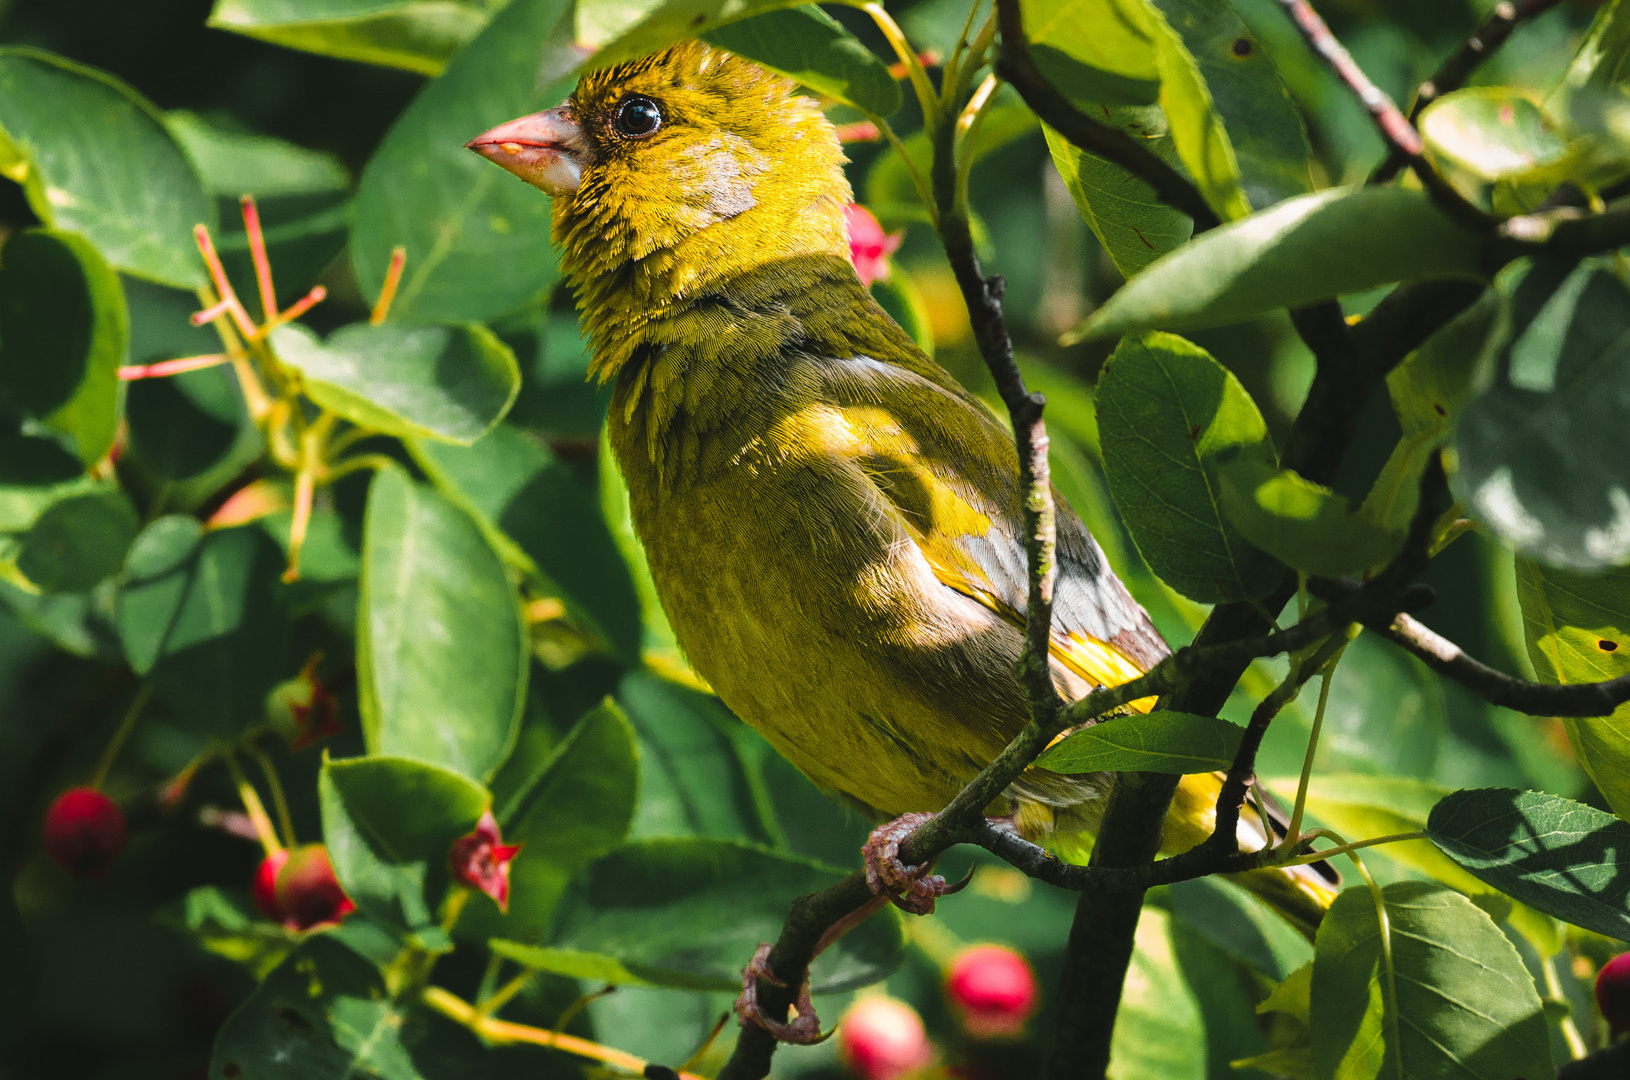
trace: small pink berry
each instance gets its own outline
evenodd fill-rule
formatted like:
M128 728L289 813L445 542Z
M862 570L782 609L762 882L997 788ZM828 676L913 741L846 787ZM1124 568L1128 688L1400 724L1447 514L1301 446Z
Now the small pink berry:
M1021 1036L1038 1003L1038 992L1034 974L1027 960L1009 947L983 943L964 950L951 962L946 981L947 997L964 1030L975 1039L1011 1039Z
M275 876L275 901L285 914L284 924L292 929L303 931L322 924L338 922L356 906L345 893L334 873L325 847L320 844L310 844L290 850L284 863Z
M501 911L506 911L509 894L511 862L523 845L503 845L497 824L489 808L472 832L455 840L450 848L449 861L454 880L484 892L497 903Z
M849 239L851 257L862 283L868 287L875 281L885 278L889 271L887 257L899 247L904 234L886 234L877 220L868 209L857 204L849 204L845 209L845 218Z
M855 1002L839 1021L837 1037L840 1057L846 1067L861 1080L895 1080L927 1066L933 1058L933 1049L918 1013L906 1002L883 996L866 996Z
M283 922L288 915L277 899L276 880L279 873L291 855L287 849L281 849L265 856L257 868L252 885L251 893L256 908L269 919L275 922Z
M51 804L44 821L43 846L49 856L75 877L101 877L126 843L127 831L124 816L118 805L100 791L89 787L75 787L64 792Z
M1630 1030L1630 951L1614 958L1601 968L1595 984L1595 995L1600 1010L1615 1037Z

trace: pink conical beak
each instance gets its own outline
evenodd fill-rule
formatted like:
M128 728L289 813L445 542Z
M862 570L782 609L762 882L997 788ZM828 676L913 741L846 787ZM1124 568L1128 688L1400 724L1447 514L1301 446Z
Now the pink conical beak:
M566 105L519 118L497 126L465 144L470 149L553 197L577 191L585 167L591 162L591 153L581 129Z

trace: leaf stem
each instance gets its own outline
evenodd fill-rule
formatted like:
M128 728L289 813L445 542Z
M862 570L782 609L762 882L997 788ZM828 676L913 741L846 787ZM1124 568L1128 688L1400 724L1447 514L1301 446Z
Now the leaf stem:
M136 692L135 696L98 760L88 784L91 788L100 790L120 752L132 731L142 711L152 696L152 684L144 683Z
M279 776L271 759L259 746L253 746L251 751L267 781L277 815L284 843L291 848L297 846L297 841L288 802Z
M269 856L284 849L256 791L242 771L232 750L228 748L222 755L239 793L240 799L262 845L264 853Z

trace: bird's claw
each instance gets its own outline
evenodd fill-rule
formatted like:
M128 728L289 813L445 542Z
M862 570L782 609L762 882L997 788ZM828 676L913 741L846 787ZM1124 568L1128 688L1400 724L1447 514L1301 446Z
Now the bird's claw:
M910 914L924 915L933 913L937 898L956 893L966 886L971 876L951 885L941 876L929 874L933 863L910 866L903 864L899 857L899 845L920 826L935 815L928 813L907 813L875 829L862 848L868 884L874 894L885 896L897 907Z
M763 1014L758 1003L758 983L760 979L779 987L787 985L769 968L768 959L773 947L770 943L761 943L752 958L743 970L743 990L734 1005L734 1012L743 1024L756 1024L780 1042L802 1045L815 1045L831 1037L832 1032L821 1032L819 1019L812 1002L810 984L807 976L801 984L793 1007L797 1015L791 1023L777 1021Z

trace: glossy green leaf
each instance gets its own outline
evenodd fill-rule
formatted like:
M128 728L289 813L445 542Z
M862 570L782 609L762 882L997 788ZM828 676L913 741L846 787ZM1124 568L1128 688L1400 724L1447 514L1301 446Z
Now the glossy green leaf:
M1258 457L1246 457L1224 463L1219 472L1221 504L1225 516L1249 542L1292 568L1321 578L1356 574L1389 561L1402 548L1404 533L1381 529L1350 509L1346 498Z
M775 940L792 899L828 886L843 876L842 871L743 842L693 838L650 840L628 845L591 866L578 882L581 902L568 911L554 945L560 948L612 957L647 983L695 989L739 991L741 966L762 941ZM878 982L899 964L903 955L902 926L892 910L863 922L815 961L810 975L816 992L833 992Z
M1432 841L1465 870L1487 884L1547 914L1614 938L1630 940L1630 886L1624 881L1623 854L1630 839L1630 824L1592 807L1553 795L1502 789L1483 789L1448 793L1432 810L1426 826Z
M1336 188L1291 199L1242 220L1222 226L1156 261L1067 336L1068 341L1109 338L1147 329L1185 330L1240 323L1282 307L1294 307L1403 280L1480 275L1482 241L1439 211L1424 193L1389 187Z
M470 904L459 923L459 936L482 939L492 936L531 939L550 928L561 896L572 876L622 843L628 833L639 792L639 765L634 733L623 711L609 701L589 711L545 759L493 811L507 843L524 845L511 867L511 901L508 915L500 915L491 903Z
M275 137L222 129L189 111L177 110L164 114L165 125L190 158L209 194L233 199L248 192L260 199L343 191L350 187L351 177L344 165L331 154L305 148Z
M1153 105L1158 99L1161 85L1150 6L1140 0L1036 0L1021 6L1024 28L1036 66L1079 106Z
M286 565L279 547L258 528L244 527L212 531L200 539L194 528L175 518L161 518L145 528L131 548L118 606L118 629L131 667L151 680L159 698L205 734L234 739L244 726L261 720L266 692L291 672L285 669L289 628L279 576Z
M705 41L785 75L811 89L878 116L891 116L902 104L901 89L886 65L863 43L815 5L809 3L798 7L773 10L715 28L700 35Z
M1451 476L1451 488L1473 517L1487 524L1505 543L1542 562L1580 571L1630 562L1630 449L1618 435L1623 420L1625 395L1630 392L1630 292L1611 261L1597 259L1579 263L1546 259L1516 264L1500 275L1498 287L1509 296L1509 328L1488 387L1466 406L1458 422L1453 444L1459 469Z
M519 390L520 376L514 354L485 327L473 323L457 326L350 325L332 333L325 342L300 324L287 324L274 330L271 341L281 360L301 372L305 389L312 400L361 426L401 437L425 437L468 445L489 431L507 412Z
M365 527L358 624L358 674L363 730L370 753L416 758L482 781L491 776L511 748L524 704L529 648L516 593L501 563L475 521L433 489L413 482L401 471L391 467L377 474L370 489Z
M17 569L38 588L47 593L84 592L118 571L140 527L140 520L128 497L120 490L74 496L51 505L22 538L16 561Z
M556 279L556 257L550 242L550 200L540 192L462 147L468 140L499 123L558 104L572 88L569 83L540 84L541 69L569 66L569 18L552 34L568 4L563 0L513 0L403 112L367 163L358 188L350 244L357 280L370 299L379 294L394 245L406 247L405 271L391 311L393 318L416 322L486 320L514 311L541 297Z
M0 260L0 394L41 424L66 436L82 463L89 465L101 459L113 444L118 422L118 367L124 362L129 340L128 316L121 282L91 244L77 234L30 229L7 238Z
M1325 918L1318 933L1311 999L1314 1054L1321 1079L1368 1076L1463 1077L1492 1080L1553 1075L1548 1035L1539 995L1517 951L1486 914L1458 894L1437 885L1408 881L1388 885L1383 891L1389 921L1394 979L1385 977L1376 908L1369 890L1362 884L1343 891ZM1383 1022L1381 1002L1396 989L1393 1015Z
M1133 954L1115 1020L1108 1073L1109 1080L1203 1080L1207 1075L1207 1041L1199 1004L1179 968L1172 944L1172 929L1169 916L1155 907L1145 907L1138 921Z
M1560 165L1568 157L1568 141L1556 130L1532 98L1510 87L1475 87L1456 91L1434 101L1419 117L1418 125L1429 156L1452 180L1462 175L1483 182L1520 178Z
M13 158L0 174L23 185L33 212L51 228L80 233L114 267L151 280L186 288L204 285L206 277L190 231L197 222L214 227L215 210L187 159L149 103L113 77L39 50L12 47L0 50L0 163Z
M1164 204L1145 180L1106 160L1079 150L1050 128L1043 129L1055 165L1082 216L1124 277L1130 278L1159 257L1188 241L1194 228L1187 215ZM1165 120L1157 106L1112 106L1107 122L1138 137L1149 138L1148 147L1172 164L1176 154L1165 135Z
M465 0L216 0L207 25L283 46L328 56L405 69L430 76L439 73L458 49L474 37L486 23L491 8Z
M1153 0L1191 54L1223 124L1237 162L1241 182L1251 205L1258 210L1312 189L1309 142L1303 121L1268 53L1229 4L1218 4L1205 0Z
M406 758L372 756L324 762L318 785L324 839L334 871L346 893L362 911L387 926L407 930L428 926L449 883L449 855L453 841L471 832L491 803L487 789L458 773Z
M1517 588L1529 658L1540 681L1555 683L1575 683L1601 681L1630 674L1630 568L1589 575L1543 567L1529 559L1518 559L1516 572ZM1630 703L1617 708L1610 717L1565 718L1562 722L1579 763L1595 783L1614 812L1630 821L1630 707Z
M1163 580L1192 600L1213 602L1263 596L1276 586L1284 573L1273 559L1251 545L1221 511L1218 467L1229 454L1271 462L1273 453L1260 412L1235 377L1198 347L1173 335L1157 334L1124 340L1103 369L1097 395L1105 469L1114 501L1146 562Z
M1137 771L1176 774L1200 773L1229 768L1235 758L1244 729L1224 719L1172 711L1157 711L1149 714L1110 719L1074 733L1053 744L1035 763L1039 767L1062 773Z
M627 569L602 517L594 489L537 439L511 424L500 424L468 448L418 441L409 446L416 460L441 490L469 511L489 531L506 560L543 579L547 591L562 596L574 616L599 634L618 655L631 662L639 658L641 628L639 604Z

